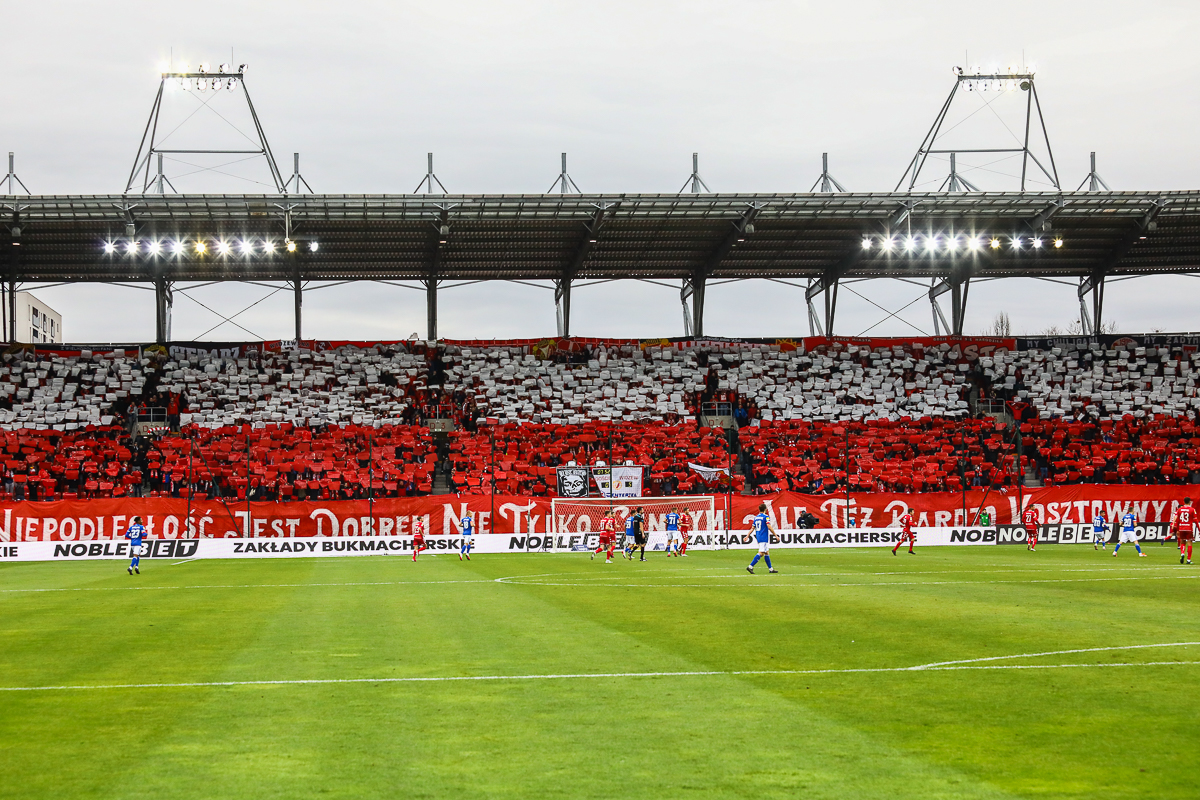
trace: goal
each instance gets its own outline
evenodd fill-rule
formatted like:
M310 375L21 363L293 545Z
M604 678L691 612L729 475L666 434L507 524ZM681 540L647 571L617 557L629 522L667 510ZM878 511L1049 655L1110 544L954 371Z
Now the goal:
M611 509L616 513L618 534L623 533L625 520L640 506L643 510L648 534L647 549L665 549L665 515L674 509L691 514L693 532L721 530L725 527L724 506L717 510L714 496L695 496L634 498L590 498L584 499L552 498L552 530L557 534L598 534L601 519Z

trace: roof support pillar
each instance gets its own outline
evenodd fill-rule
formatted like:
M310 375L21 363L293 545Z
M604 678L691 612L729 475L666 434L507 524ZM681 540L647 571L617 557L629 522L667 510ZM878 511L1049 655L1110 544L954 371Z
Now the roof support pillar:
M156 318L155 339L156 343L161 344L169 342L171 338L171 319L173 308L173 282L169 281L164 277L160 276L154 280L156 307Z
M435 273L431 273L429 277L423 282L426 288L427 302L427 341L437 341L437 289L438 281Z
M570 314L572 277L564 276L555 281L555 297L558 337L565 338L570 338Z
M704 271L698 271L691 276L684 279L680 293L684 324L684 336L699 338L704 335L703 328L704 304L707 276Z
M810 331L810 335L822 335L832 337L835 319L840 270L824 272L820 277L810 280L805 293ZM813 301L819 295L823 295L824 306L823 311L819 312Z
M1105 282L1105 272L1101 269L1097 269L1087 276L1081 278L1077 292L1080 304L1080 317L1082 333L1087 336L1099 336L1103 331L1102 317ZM1088 294L1091 294L1091 309L1089 314Z
M295 337L298 344L302 337L302 320L303 286L301 279L299 260L293 253L292 258L292 283L294 299L294 309Z
M965 314L971 274L969 268L955 265L946 277L934 279L928 294L932 309L935 335L963 336L965 322ZM950 293L951 307L951 317L948 323L937 298L946 293Z
M8 249L8 334L9 342L15 344L17 340L16 303L17 279L20 271L22 250L21 243L21 230L19 218L15 214L10 228L10 239Z

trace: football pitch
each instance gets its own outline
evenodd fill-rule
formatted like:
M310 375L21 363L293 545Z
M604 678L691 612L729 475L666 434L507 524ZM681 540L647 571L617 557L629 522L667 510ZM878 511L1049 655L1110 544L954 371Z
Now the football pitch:
M591 561L582 554L439 556L213 561L145 561L142 576L126 576L124 561L0 565L0 798L592 797L901 798L1196 798L1199 758L1200 567L1180 566L1175 548L1151 544L1141 560L1127 545L1116 559L1085 546L919 548L916 557L880 549L779 550L773 555L780 574L746 574L749 551L692 552L686 559L649 554L645 563Z

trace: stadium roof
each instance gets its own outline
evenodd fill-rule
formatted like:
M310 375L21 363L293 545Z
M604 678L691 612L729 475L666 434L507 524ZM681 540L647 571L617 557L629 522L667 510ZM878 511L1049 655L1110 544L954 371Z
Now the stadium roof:
M1200 191L1160 192L785 194L434 195L185 195L9 196L14 246L5 241L5 276L14 281L82 282L419 280L434 286L441 280L556 280L568 288L573 280L647 279L684 281L699 289L701 314L704 282L755 278L810 280L809 299L846 278L945 279L956 285L977 277L1076 277L1098 284L1105 276L1187 272L1200 268ZM193 243L179 255L171 254L169 244L178 239ZM301 244L293 256L282 245L288 233ZM247 255L236 246L248 238L256 248ZM215 245L225 240L234 248L221 256ZM197 239L210 243L205 254L195 252ZM984 247L968 250L968 240L980 238ZM139 246L128 253L129 230ZM276 246L271 254L261 246L268 239ZM150 242L159 242L163 250L151 253Z

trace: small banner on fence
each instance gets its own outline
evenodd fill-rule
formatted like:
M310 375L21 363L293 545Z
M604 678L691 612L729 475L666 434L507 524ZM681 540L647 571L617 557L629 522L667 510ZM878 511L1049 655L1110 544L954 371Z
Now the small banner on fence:
M602 497L616 498L636 498L642 496L643 467L639 466L615 466L613 467L597 467L592 469L592 475Z
M583 498L588 496L590 491L589 474L589 467L563 466L557 468L557 493L560 497L577 498Z

